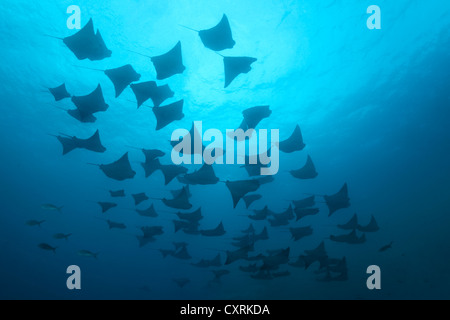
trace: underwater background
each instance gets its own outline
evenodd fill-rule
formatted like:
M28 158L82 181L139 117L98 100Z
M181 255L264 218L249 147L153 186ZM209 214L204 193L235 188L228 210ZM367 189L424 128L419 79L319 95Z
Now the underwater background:
M450 282L450 80L450 3L444 0L352 1L331 0L217 1L206 0L150 1L5 1L0 1L0 28L2 43L0 53L1 162L0 171L0 299L448 299ZM261 209L266 205L275 212L283 212L292 200L302 199L308 194L334 194L347 182L351 206L329 217L325 203L318 203L320 214L292 224L296 226L313 226L314 234L294 243L287 228L269 228L270 239L255 244L255 253L290 247L290 261L324 241L329 256L347 259L348 281L317 282L316 265L306 269L282 265L291 275L270 280L256 280L237 268L248 263L244 260L219 268L230 271L220 282L211 282L215 276L210 270L193 267L191 263L221 255L223 260L233 238L249 226L248 211L241 202L234 210L230 193L224 184L191 187L193 210L201 206L204 217L200 227L211 230L222 220L227 232L223 237L211 238L174 233L170 210L157 200L148 200L140 209L154 203L159 218L145 218L137 215L131 194L145 192L150 198L170 197L169 191L183 187L176 179L166 187L160 171L146 179L139 163L144 160L143 153L127 146L163 150L167 155L160 161L170 163L170 135L176 128L190 129L192 121L203 121L204 128L233 129L239 126L244 108L269 104L273 114L259 124L258 128L280 129L280 140L288 138L297 124L301 127L306 149L292 154L280 153L280 172L257 192L264 197L250 208ZM179 40L183 45L184 73L157 83L169 84L175 95L168 103L184 99L184 119L155 132L156 120L150 108L136 108L132 91L128 89L115 100L113 84L102 72L78 68L82 66L104 70L130 63L144 81L156 80L156 72L149 58L131 52L154 56L169 51ZM214 26L226 13L237 45L221 54L258 58L249 74L241 75L224 90L223 58L204 47L196 33L179 26L203 29ZM61 41L44 35L65 37L76 33L66 27L68 5L80 5L83 27L91 17L113 55L104 61L79 61ZM96 123L81 123L59 108L72 108L70 98L57 103L46 89L63 83L73 95L85 95L101 83L109 111L97 114ZM374 214L381 230L367 235L367 242L359 245L338 244L327 239L331 234L343 234L335 225L347 222L356 212L362 225ZM52 134L63 133L79 137L90 137L98 128L107 151L101 154L78 149L62 157L62 146ZM136 178L122 182L107 178L99 169L86 163L111 163L128 151ZM287 172L303 165L310 154L319 174L314 180L296 180ZM221 180L248 180L247 173L237 165L214 165L214 169ZM141 249L136 238L140 233L139 226L162 225L165 233ZM187 241L191 262L162 256L158 249L171 249L173 241ZM82 273L82 291L66 289L66 267L78 264ZM382 273L382 290L369 291L366 286L368 265L379 265ZM368 30L366 7L374 4L381 6L382 30ZM111 201L108 190L125 189L127 197L117 200L118 206L103 215L96 201ZM103 218L125 223L127 230L109 230ZM98 260L78 255L79 249L99 253ZM73 233L68 241L53 239L54 233ZM63 208L61 213L41 208L47 202ZM42 242L57 247L55 254L37 247ZM26 225L29 220L47 220L40 228ZM173 280L182 278L191 281L181 289ZM253 223L258 232L268 224L264 221ZM381 253L378 249L392 242L392 248ZM190 173L200 167L188 164Z

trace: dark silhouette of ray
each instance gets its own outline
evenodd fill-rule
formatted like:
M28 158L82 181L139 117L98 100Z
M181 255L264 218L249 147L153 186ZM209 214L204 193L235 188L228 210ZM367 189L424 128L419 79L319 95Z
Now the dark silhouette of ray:
M189 279L182 278L180 279L173 279L173 280L177 285L178 287L182 288L186 286L190 281Z
M185 220L181 221L179 220L175 220L173 221L175 229L175 233L176 233L181 230L185 233L187 234L194 235L199 235L200 233L199 229L198 231L199 223L195 221L193 222Z
M339 192L333 195L327 196L326 194L324 197L326 203L329 209L329 216L330 216L338 210L350 207L350 200L348 196L348 187L346 182Z
M56 136L56 137L63 147L63 155L65 155L72 151L76 149L83 149L95 152L102 153L106 151L106 148L102 145L98 129L90 138L85 139L81 139L74 136L72 137L67 136L63 137L62 135Z
M305 267L305 269L308 269L310 265L314 263L315 262L319 262L321 266L326 264L327 259L328 261L328 256L326 251L324 242L322 241L317 248L316 248L312 250L305 250L305 255L301 255L299 259L303 259Z
M281 264L287 264L289 261L290 248L289 247L286 249L284 249L277 253L263 258L263 265L262 269L269 270L277 270Z
M243 199L246 205L246 207L248 210L250 206L256 201L262 198L262 196L258 194L253 194L255 195L248 195L243 197Z
M369 224L365 226L360 226L362 225L357 224L357 230L361 232L376 232L380 229L373 215L372 214Z
M214 27L209 29L198 31L188 27L182 26L188 29L194 31L198 33L204 46L214 51L221 51L227 49L232 49L236 43L233 39L231 30L227 16L224 14L221 21Z
M159 167L163 174L165 179L165 185L167 185L174 179L178 176L184 174L188 173L188 169L182 166L178 165L161 165L158 159L155 159L154 162L155 162L154 166Z
M357 236L356 231L355 229L348 234L342 235L337 236L333 235L330 236L330 240L336 242L351 244L361 244L367 241L366 240L365 234L364 234L360 237Z
M243 230L242 229L242 233L249 234L254 234L255 232L255 231L254 227L252 223L250 223L249 227L247 229Z
M77 109L73 109L75 110L67 110L67 113L74 118L79 121L83 123L92 123L96 122L97 118L91 114L86 114L79 111L81 110Z
M256 214L252 215L250 215L249 218L256 221L265 220L270 216L271 216L275 213L268 209L268 206L266 206L261 210L254 210L252 211Z
M89 59L90 61L102 60L111 56L112 52L107 48L99 31L97 29L97 33L94 33L94 28L93 21L91 18L88 23L79 31L73 35L62 39L64 43L75 55L79 60Z
M155 159L141 163L141 165L143 168L145 173L145 177L147 178L151 176L156 171L161 169L161 164L159 160L158 159Z
M307 216L312 216L316 215L321 211L317 208L295 208L294 213L295 211L296 217L296 221L298 221L303 218Z
M118 206L117 205L116 203L104 202L98 202L98 203L102 209L102 213L105 213L111 209Z
M213 274L214 273L216 281L217 280L218 280L222 277L226 275L230 274L230 271L226 270L212 270Z
M384 246L379 249L379 252L384 252L392 248L393 242L390 242L390 243Z
M242 166L246 170L249 177L257 177L261 176L261 169L263 168L267 168L270 166L259 163L257 164L250 164L248 163Z
M109 191L110 195L114 198L125 197L126 195L125 196L125 191L123 190L118 190L116 191Z
M157 74L157 80L163 80L168 78L174 75L183 73L185 69L182 59L182 53L181 42L178 42L175 47L168 52L164 54L159 56L151 57L151 59L155 67Z
M115 88L115 98L119 97L124 90L132 83L140 80L141 75L136 72L130 64L128 64L121 67L113 69L109 69L104 71L105 73L112 82Z
M270 111L270 106L258 106L256 107L248 108L242 112L244 117L244 119L242 123L241 124L240 129L244 130L245 131L249 129L255 129L260 122L264 119L269 117L272 113L271 109ZM270 156L270 150L269 152L268 150L269 154ZM246 162L249 163L249 161Z
M181 100L174 103L164 106L156 107L152 109L157 121L156 131L160 130L175 121L180 120L184 118L183 110L184 100Z
M73 96L71 100L77 108L80 122L89 122L92 118L93 114L99 112L103 112L107 110L109 106L105 102L103 95L102 89L100 83L95 90L91 93L85 96ZM76 117L78 115L73 110L69 110L73 113L72 116Z
M60 101L66 98L70 98L71 96L67 91L65 83L63 83L63 84L57 87L53 88L48 88L48 89L53 96L55 100L56 101Z
M315 205L315 196L310 196L310 197L303 199L295 201L293 201L294 207L297 209L302 209L312 207Z
M134 178L136 173L132 170L128 157L128 153L125 153L120 159L110 164L106 165L102 164L103 165L91 164L99 167L104 173L108 177L115 180L121 181Z
M226 251L226 254L227 258L225 264L226 265L228 265L236 261L240 260L244 260L248 259L248 254L249 252L254 250L253 246L247 246L249 247L240 248L234 251Z
M192 258L188 252L187 248L186 247L182 247L181 249L175 252L172 256L175 258L182 260L188 260L192 259Z
M283 141L279 142L278 146L280 151L284 152L285 153L292 153L296 151L300 151L304 149L305 147L301 130L299 125L297 125L294 131L291 136L287 139Z
M313 179L317 177L318 173L317 173L314 165L310 156L308 155L306 164L301 169L295 170L290 171L291 175L296 178L299 179Z
M339 228L345 230L353 230L357 229L358 225L358 219L357 214L353 214L355 215L346 223L341 225L336 226Z
M309 225L308 227L290 228L290 231L295 242L307 236L309 236L313 234L313 230Z
M122 230L126 229L126 225L122 223L113 222L113 221L108 220L106 221L109 227L109 229L117 229Z
M159 226L147 226L149 227L144 227L140 228L143 233L143 236L137 236L137 238L139 242L139 247L143 247L149 243L156 241L155 236L159 236L163 234L163 227Z
M142 210L136 209L136 212L141 216L146 217L150 217L155 218L153 217L158 217L158 215L154 208L154 207L153 203L150 207L144 210Z
M221 257L219 253L214 259L209 260L205 259L201 259L198 263L192 263L192 265L200 268L219 267L222 265L221 262Z
M201 208L200 208L195 211L191 213L185 213L179 212L175 214L182 220L186 220L192 223L193 222L197 222L203 219Z
M248 273L253 273L257 272L259 268L257 267L257 263L253 263L255 264L250 264L246 266L241 266L239 267L240 271Z
M159 158L165 156L165 153L162 151L155 149L141 149L141 150L144 154L145 158L145 162L149 162L157 158Z
M130 86L136 98L137 102L137 106L138 108L144 104L148 99L152 100L154 107L158 107L166 100L173 97L174 93L167 84L162 86L158 86L155 81L150 81L141 83L131 84Z
M225 88L227 88L238 75L242 74L246 74L251 71L251 65L258 59L250 57L224 57L225 79Z
M164 259L165 258L168 256L173 256L175 254L175 250L169 250L162 249L158 250L160 251Z
M201 235L209 237L216 237L223 236L226 232L224 228L222 221L216 228L209 230L200 230Z
M289 225L289 220L295 219L294 218L294 212L291 205L285 212L279 214L275 214L271 215L274 217L272 219L268 219L269 222L272 227L284 226Z
M192 204L189 203L189 198L186 190L184 188L184 190L178 197L171 199L165 199L167 198L162 199L162 202L168 207L183 210L188 210L192 208Z
M134 200L136 206L143 202L150 199L149 198L145 193L139 193L137 194L133 194L132 196Z
M226 181L226 185L230 192L232 196L233 200L233 206L235 209L237 205L242 198L249 193L254 192L258 190L260 186L259 182L255 180L243 180L239 181Z
M193 197L192 196L192 195L189 189L189 185L186 186L180 189L174 190L172 190L170 191L173 197L175 198L177 197L182 193L184 188L186 188L187 193L189 198Z
M216 176L213 168L212 165L205 164L199 169L192 173L184 175L183 177L178 177L178 180L182 183L189 185L213 185L218 183L220 179Z

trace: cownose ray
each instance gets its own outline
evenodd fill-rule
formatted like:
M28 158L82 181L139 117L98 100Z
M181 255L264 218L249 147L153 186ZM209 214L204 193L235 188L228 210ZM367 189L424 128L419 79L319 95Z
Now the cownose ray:
M183 64L182 53L182 48L180 40L171 50L166 53L159 56L150 56L138 53L140 55L150 58L155 68L157 75L157 80L163 80L171 77L177 74L182 74L186 69Z
M248 233L245 235L241 237L236 237L232 239L236 241L238 242L233 242L232 245L238 247L243 247L251 245L258 241L264 240L268 240L269 238L267 227L263 227L265 228L258 234L252 233Z
M337 235L332 235L330 236L330 240L336 242L351 244L361 244L366 242L366 238L364 233L362 236L358 237L356 233L356 230L352 230L349 234L340 235L336 236Z
M284 212L280 213L279 214L275 213L272 215L272 219L268 219L268 220L272 227L288 225L290 220L294 219L294 211L292 207L292 205L290 205Z
M188 260L192 259L192 258L187 249L187 247L183 247L178 250L177 250L171 255L175 258L181 260Z
M60 101L64 99L69 98L71 97L70 93L67 91L65 83L64 83L60 85L60 86L52 88L48 88L49 91L53 96L55 100L56 101Z
M228 265L236 261L241 260L247 260L248 258L248 254L249 252L254 250L253 245L251 245L246 247L240 248L234 251L228 251L227 249L226 254L227 258L226 259L225 265Z
M199 223L195 221L181 220L173 220L175 230L175 234L176 233L181 230L186 234L193 235L199 235L200 231L199 230L198 231Z
M158 107L166 100L173 97L174 93L167 84L159 87L155 81L148 81L146 82L138 83L134 83L130 85L131 88L136 98L137 102L137 107L140 108L147 100L151 99L153 103L154 107Z
M310 156L308 155L306 163L303 167L297 170L293 170L289 173L295 178L304 180L317 178L318 174L315 167L313 162Z
M245 109L242 113L244 118L241 123L238 129L242 129L244 132L250 129L255 129L260 122L264 119L269 117L272 113L269 106L258 106ZM246 136L242 139L237 138L239 137L231 136L231 133L226 135L231 139L235 139L240 142L248 137ZM250 163L249 161L250 157L246 156L246 163ZM271 151L267 151L268 155Z
M376 232L380 229L376 221L374 216L372 214L369 224L365 226L360 226L362 225L357 224L357 230L361 232Z
M338 193L331 195L330 196L326 195L324 197L326 204L329 209L329 216L330 216L340 209L344 209L350 207L350 200L348 196L348 188L347 183L345 183Z
M302 209L312 207L315 205L315 197L314 195L300 200L296 200L292 201L296 209Z
M132 196L134 200L136 206L137 206L141 203L145 201L151 199L144 193L139 193L135 194L132 194Z
M160 130L164 128L173 122L184 118L183 110L184 100L180 100L171 104L159 107L154 107L152 110L155 116L157 121L156 130Z
M200 268L219 267L222 265L221 261L221 257L220 252L216 257L210 260L206 259L202 259L197 263L192 263L192 265Z
M224 270L212 270L213 274L214 273L216 281L217 280L218 280L222 277L231 273L230 272L229 270L222 269Z
M317 215L320 211L318 208L295 208L294 210L296 217L296 221L298 221L303 218L307 216L313 216Z
M78 66L77 67L85 69L104 72L107 77L111 80L115 89L115 97L117 98L121 95L124 90L134 82L140 81L141 76L142 75L138 74L130 64L125 65L117 68L109 69L104 70L91 68Z
M137 174L132 168L128 157L128 153L125 153L120 159L110 164L94 164L90 163L90 165L98 166L105 175L110 178L119 181L123 181L128 179L132 179Z
M125 194L125 190L110 190L109 192L111 196L111 197L116 198L124 197L126 196Z
M73 96L71 100L77 108L73 110L68 110L68 113L73 117L81 122L85 122L90 123L96 121L96 118L92 115L98 112L104 112L110 107L106 103L103 96L103 92L100 84L98 84L97 88L89 94L84 96Z
M255 192L259 189L260 185L259 181L253 179L253 180L228 181L225 182L227 187L229 190L232 196L233 202L233 206L235 209L237 205L242 198L249 193Z
M318 262L322 265L324 265L328 259L328 255L325 248L325 244L323 240L315 249L309 250L305 250L305 255L304 255L300 257L304 260L305 268L306 269L308 269L310 265L314 263L314 262Z
M358 219L357 214L354 214L353 216L347 223L343 224L337 225L338 228L345 230L354 230L358 228Z
M192 194L189 189L189 185L187 185L180 189L174 190L172 190L170 191L172 195L174 198L179 196L183 190L185 188L186 188L188 196L190 199L192 196Z
M218 183L219 179L216 175L212 166L213 165L204 164L201 168L192 173L188 173L183 176L178 177L179 182L189 185L213 185Z
M300 151L304 149L306 145L304 143L302 133L299 125L297 125L292 134L289 138L285 140L278 143L278 146L279 150L285 153L292 153L296 151Z
M63 155L65 155L72 151L76 149L83 149L99 153L104 153L107 149L102 145L100 137L99 130L97 130L90 138L84 139L79 138L75 136L70 136L60 133L59 135L55 136L62 145L63 149Z
M225 230L222 222L220 222L220 223L216 228L208 230L200 230L200 234L203 236L212 237L216 237L223 236L226 232Z
M252 210L254 213L254 215L249 215L248 217L253 220L258 221L264 220L268 218L269 216L273 216L275 213L269 209L267 205L262 209L260 210Z
M111 209L117 207L117 205L116 203L106 202L97 202L97 204L101 207L102 211L102 213L105 213Z
M70 36L63 38L55 37L51 36L52 38L56 38L62 40L67 47L72 51L79 60L83 60L88 59L92 61L96 61L111 57L112 52L107 47L101 35L99 29L95 34L93 21L92 17L87 24L81 29L76 33Z
M294 240L295 241L297 241L305 237L309 236L313 234L313 230L310 225L306 227L302 227L292 228L289 229Z
M167 185L174 179L178 176L181 175L188 173L188 169L180 165L162 165L159 160L160 159L153 159L151 163L150 169L154 171L159 170L163 173L165 181L165 185Z
M137 236L137 238L139 242L139 247L143 247L149 243L156 241L155 237L163 234L163 227L161 226L147 226L145 227L141 227L140 230L142 231L143 235L141 236Z
M124 223L120 223L109 220L106 220L106 221L108 225L109 229L117 229L122 230L126 229L126 225Z
M196 211L188 213L178 212L175 214L177 215L179 219L188 221L193 223L201 220L205 217L203 217L201 208L200 208L196 210Z
M141 216L145 217L149 217L153 218L158 217L158 214L155 209L153 204L151 204L149 208L142 210L136 209L135 211Z
M246 56L238 57L229 57L223 56L224 67L225 71L225 83L224 88L227 88L233 81L237 77L241 74L245 74L249 73L252 69L251 65L258 60L252 57L244 57Z
M274 270L278 269L279 266L283 264L287 264L289 262L290 248L289 246L288 248L280 250L278 253L264 257L262 261L263 261L263 266L262 268L269 270Z
M235 41L233 40L231 28L228 19L226 15L224 14L220 22L215 26L209 29L200 30L200 31L188 27L182 26L188 29L194 31L198 33L202 42L205 47L210 49L214 51L221 51L227 49L231 49L235 46Z
M251 195L247 195L242 198L244 201L247 209L249 209L252 204L256 201L261 199L262 197L262 195L258 194L255 194Z
M257 263L253 263L255 264L250 264L245 266L241 266L240 265L239 270L246 273L254 273L258 271L260 269L257 267Z
M156 198L152 198L155 200L160 200L168 207L176 209L184 210L188 210L192 208L192 205L193 204L189 203L189 196L186 189L183 189L183 190L178 196L171 199L164 198L160 199Z
M176 284L179 288L183 288L184 287L189 283L190 283L190 280L185 278L182 278L178 279L172 279Z

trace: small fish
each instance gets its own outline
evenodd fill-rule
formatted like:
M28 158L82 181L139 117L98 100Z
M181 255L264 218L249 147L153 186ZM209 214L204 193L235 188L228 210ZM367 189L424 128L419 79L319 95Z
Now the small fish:
M100 253L93 253L87 250L80 250L79 252L78 250L78 255L84 257L93 258L97 259L99 254Z
M59 240L66 239L64 240L68 241L68 238L73 234L69 234L57 233L59 234L55 234L54 233L53 238Z
M392 242L389 244L384 246L379 249L379 252L383 252L387 251L387 250L392 248L393 242Z
M63 206L59 207L56 206L52 204L45 204L41 205L41 208L45 210L52 211L57 211L61 213L62 213Z
M26 222L26 225L29 226L37 226L41 227L41 224L47 221L44 220L40 221L34 220L30 220Z
M53 247L45 243L42 243L38 245L39 248L43 250L50 251L51 251L56 254L56 251L57 247Z

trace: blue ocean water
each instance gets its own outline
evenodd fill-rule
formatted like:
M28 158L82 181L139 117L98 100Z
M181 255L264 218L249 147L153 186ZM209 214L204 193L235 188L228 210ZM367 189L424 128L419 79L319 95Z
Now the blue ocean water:
M325 0L317 1L224 1L75 1L0 1L1 50L0 55L1 138L0 299L433 299L448 299L450 280L449 239L450 177L450 83L447 76L450 69L449 2L440 0L356 1ZM170 210L159 201L148 200L141 209L154 202L159 218L142 218L132 211L134 204L130 194L144 192L153 198L167 197L182 185L175 181L165 187L160 171L146 179L140 164L144 154L127 146L160 149L170 155L170 134L177 128L190 129L192 121L203 121L204 128L233 129L240 125L243 109L270 104L272 115L260 123L259 128L280 129L280 138L285 140L299 123L307 147L301 152L280 155L280 170L273 183L262 186L258 192L264 197L251 207L281 212L289 206L289 199L301 199L307 194L334 194L347 182L352 206L329 217L325 203L319 203L320 214L296 223L292 226L313 226L314 234L294 243L287 227L269 228L270 239L255 244L255 254L290 247L290 261L324 241L330 257L347 259L348 281L338 282L317 282L316 265L304 270L282 265L280 271L288 270L291 276L257 281L237 268L249 263L243 260L221 268L231 272L216 284L213 272L189 264L221 254L223 262L226 250L236 249L229 243L249 225L248 212L241 202L234 210L231 197L224 184L191 187L193 205L203 211L202 229L211 229L223 220L227 235L214 239L174 232ZM185 99L183 119L155 132L156 120L150 108L136 108L132 91L127 88L120 98L114 99L114 86L102 72L78 68L82 66L104 70L130 63L146 82L157 78L150 59L129 51L154 56L168 51L181 40L185 72L157 83L170 85L176 96L168 102ZM237 45L223 55L257 57L249 73L238 77L227 89L223 89L224 75L222 58L204 47L197 34L178 25L201 29L213 27L226 13ZM66 27L68 5L80 6L83 26L92 18L113 55L104 61L79 61L61 41L43 35L65 37L75 33ZM93 124L80 123L62 110L72 108L70 99L56 103L45 87L56 87L64 82L72 95L86 95L100 83L109 107ZM343 234L335 225L347 222L356 212L364 225L374 214L380 226L379 232L367 234L367 243L360 245L338 244L327 239L332 234ZM100 154L78 149L62 157L61 144L49 134L63 133L86 138L98 129L107 152ZM120 183L106 177L99 169L86 163L111 163L128 151L137 177ZM313 158L319 175L315 180L294 180L287 171L301 167L309 154ZM191 262L162 257L158 249L172 249L174 240L188 242ZM138 247L139 226L162 225L165 233L143 249ZM77 264L82 270L82 291L71 291L66 288L66 267ZM248 180L247 173L238 166L214 166L220 180ZM126 189L127 197L118 201L118 206L103 216L96 201L111 201L107 190ZM382 271L382 290L369 291L366 286L368 265L379 265ZM381 8L382 30L368 30L366 7L374 4ZM125 223L127 230L109 230L103 218ZM64 207L61 213L41 209L45 202ZM100 253L97 260L78 255L79 249ZM58 247L55 254L39 249L40 242ZM73 233L68 241L53 239L54 233ZM172 279L189 278L187 286L180 289ZM40 228L25 225L31 220L47 220ZM381 247L393 241L392 249L379 253ZM257 232L269 223L254 222ZM161 162L171 163L168 154ZM200 168L192 165L190 171Z

